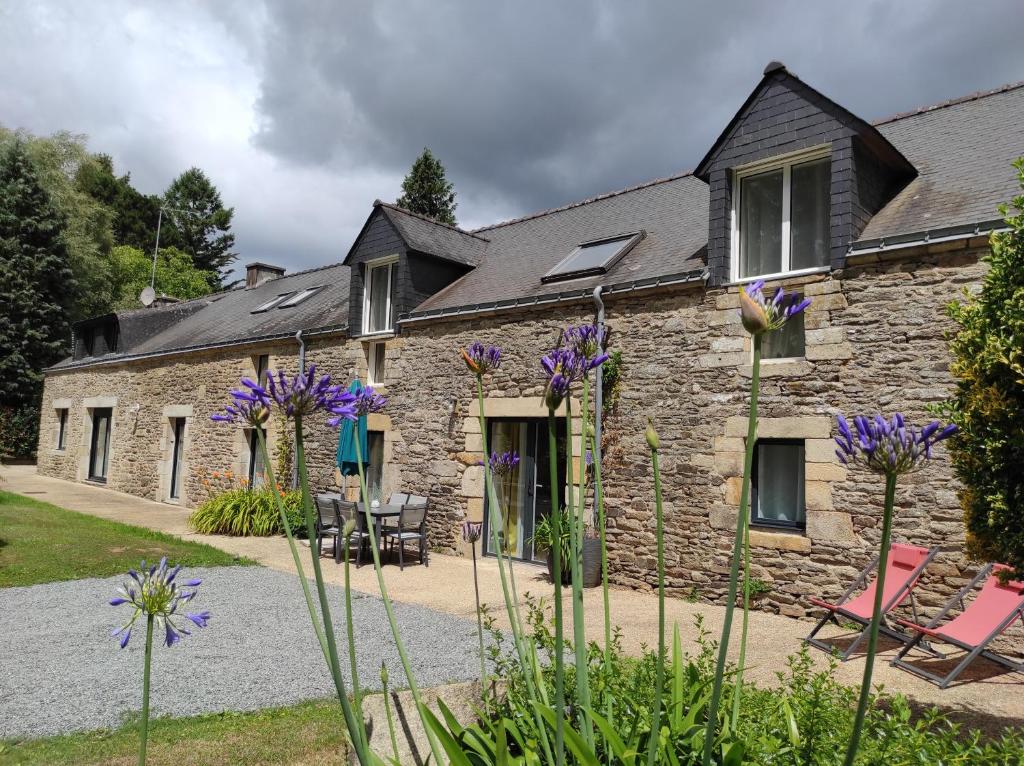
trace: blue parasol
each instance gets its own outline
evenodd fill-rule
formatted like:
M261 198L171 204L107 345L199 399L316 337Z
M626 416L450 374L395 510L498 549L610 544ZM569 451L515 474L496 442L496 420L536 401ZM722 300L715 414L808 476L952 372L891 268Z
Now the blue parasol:
M355 440L358 427L358 435L360 452L364 468L368 463L367 430L367 417L363 414L355 422L348 420L343 421L339 430L339 437L336 455L336 463L342 475L346 476L359 475ZM359 393L362 389L361 383L356 379L349 387L349 393Z

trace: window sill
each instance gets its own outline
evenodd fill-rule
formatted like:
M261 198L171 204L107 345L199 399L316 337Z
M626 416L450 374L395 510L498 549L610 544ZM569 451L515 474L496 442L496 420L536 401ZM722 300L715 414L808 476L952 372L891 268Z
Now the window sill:
M107 487L107 479L100 479L89 477L82 482L84 483L99 487Z
M752 547L767 548L783 551L809 552L811 545L810 539L796 529L788 530L769 527L756 527L752 525L749 531L750 544Z
M396 334L394 329L390 329L383 331L378 331L370 333L364 333L359 336L359 339L363 341L381 341L394 338Z
M806 276L810 276L831 273L831 266L814 267L814 268L745 277L739 278L735 278L725 284L726 287L739 287L761 279L767 282L771 282Z
M813 364L803 357L793 357L795 358L763 360L760 369L760 377L765 378L800 377L810 374L814 368ZM747 378L752 377L752 363L739 366L738 372L741 376Z

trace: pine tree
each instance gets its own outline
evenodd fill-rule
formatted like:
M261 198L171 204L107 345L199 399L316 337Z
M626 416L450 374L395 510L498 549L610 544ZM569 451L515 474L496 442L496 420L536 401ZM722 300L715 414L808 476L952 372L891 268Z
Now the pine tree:
M984 259L990 267L982 281L980 293L953 304L948 311L960 327L952 339L953 362L951 369L958 381L955 396L948 405L948 414L959 427L959 434L951 441L950 450L956 475L961 481L960 499L965 515L970 553L979 559L1004 563L1016 568L1018 579L1024 575L1024 425L1024 158L1016 162L1022 192L1011 201L1017 212L1002 208L1008 230L992 235L991 252Z
M231 251L235 241L235 235L230 231L234 208L224 208L219 192L208 177L198 168L193 167L183 173L171 183L164 195L165 212L162 225L167 228L168 244L173 244L191 255L195 267L210 273L216 283L220 284L227 275L229 266L238 256ZM160 243L166 242L162 231Z
M433 155L428 148L424 148L423 152L415 161L409 173L402 182L403 195L395 203L401 207L450 225L456 225L455 213L456 205L453 185L447 180L444 167Z
M93 162L82 165L76 176L75 182L78 188L113 211L113 241L115 245L128 246L150 253L155 244L160 198L154 195L144 195L132 186L130 174L115 176L112 158L104 153L93 156ZM166 232L162 232L161 243L174 244Z
M56 361L67 351L69 338L68 303L74 292L73 276L63 235L65 222L42 185L22 141L14 141L0 157L0 407L21 407L38 401L43 369Z

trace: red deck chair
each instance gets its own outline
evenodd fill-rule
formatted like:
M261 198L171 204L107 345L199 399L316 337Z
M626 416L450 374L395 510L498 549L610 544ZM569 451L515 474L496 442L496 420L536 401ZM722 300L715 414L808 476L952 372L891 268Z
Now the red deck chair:
M1024 666L985 648L988 644L1019 618L1024 617L1024 582L1016 581L1001 582L998 574L1012 569L1002 564L989 564L980 571L971 582L952 598L936 616L925 626L904 620L897 620L918 635L903 648L891 664L913 673L934 683L944 690L979 655L1018 672L1024 671ZM966 656L950 673L943 677L909 664L902 658L926 636L944 641L966 651ZM984 579L984 586L973 601L965 608L963 598ZM960 614L940 627L939 623L958 602L962 610Z
M882 620L879 628L880 632L903 643L912 640L909 635L890 626L886 620L886 615L897 606L910 601L915 620L917 613L912 591L925 568L938 553L938 546L929 549L895 542L890 548L887 564L882 604ZM829 653L837 652L836 647L815 637L822 627L830 621L838 625L840 617L863 626L862 631L844 652L838 654L843 661L849 658L864 639L868 636L875 598L875 580L866 586L868 579L877 569L879 559L877 555L835 604L814 598L807 599L813 604L826 610L826 614L805 639L806 643ZM862 592L855 597L851 598L854 593L863 588ZM922 648L928 648L926 643Z

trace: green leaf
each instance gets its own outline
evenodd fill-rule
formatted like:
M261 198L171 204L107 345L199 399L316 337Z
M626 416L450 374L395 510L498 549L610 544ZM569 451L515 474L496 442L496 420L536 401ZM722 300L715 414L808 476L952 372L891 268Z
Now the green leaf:
M419 705L421 718L425 724L436 736L449 758L451 766L473 766L473 764L445 726L439 721L432 711L425 705Z
M576 758L584 766L601 766L597 757L580 735L571 725L566 725L564 729L565 743ZM543 707L537 703L533 703L541 715L553 730L555 726L555 714L552 709Z

